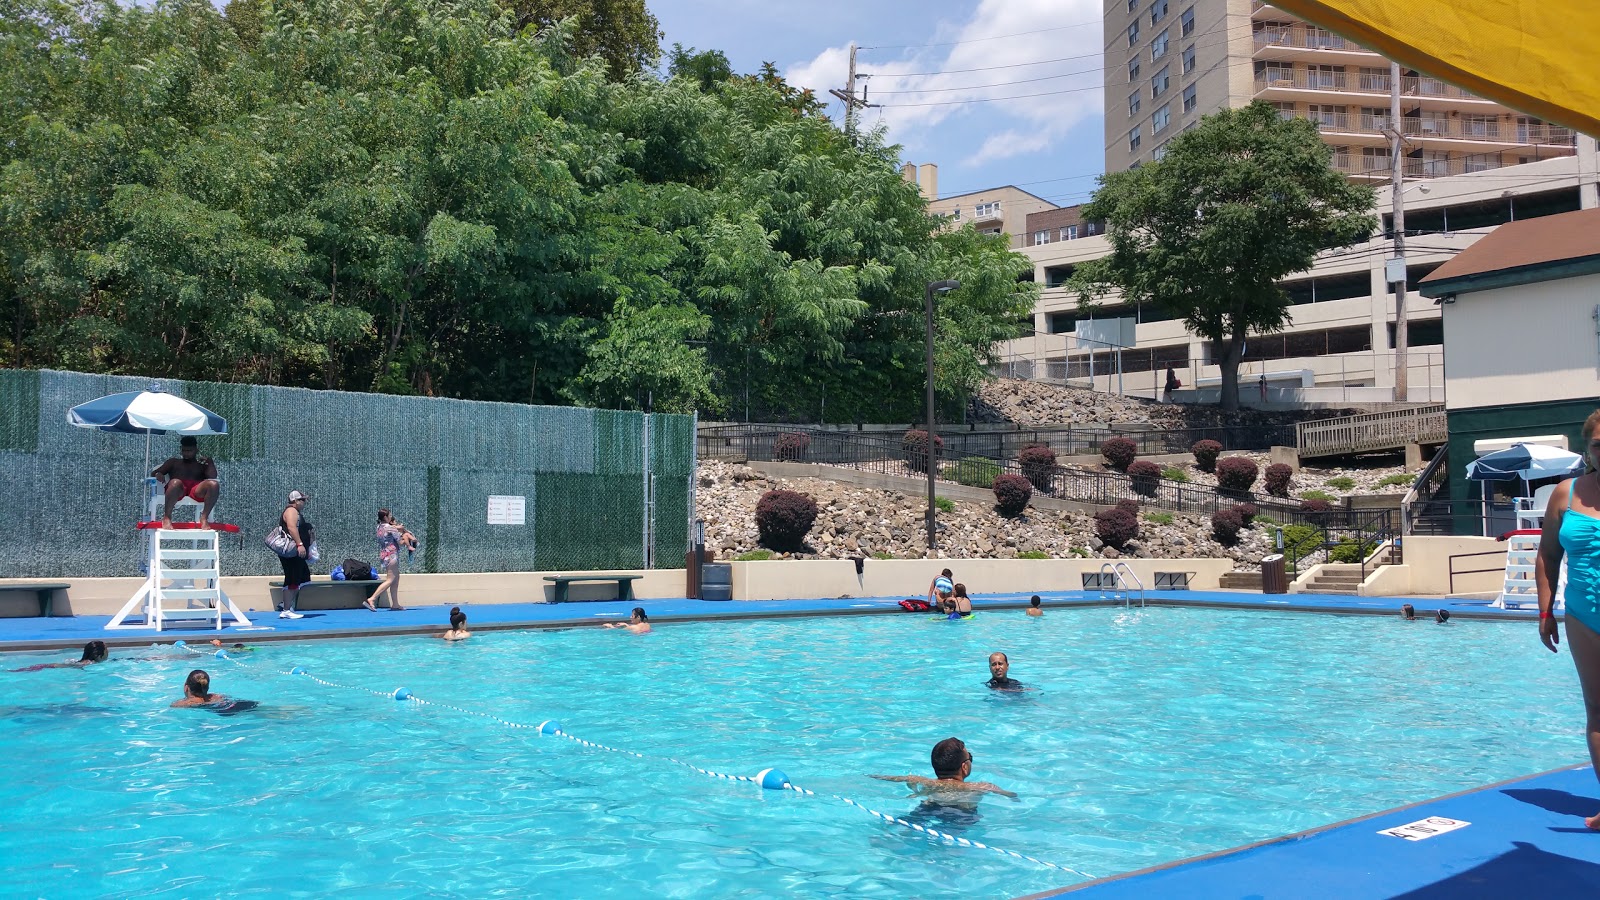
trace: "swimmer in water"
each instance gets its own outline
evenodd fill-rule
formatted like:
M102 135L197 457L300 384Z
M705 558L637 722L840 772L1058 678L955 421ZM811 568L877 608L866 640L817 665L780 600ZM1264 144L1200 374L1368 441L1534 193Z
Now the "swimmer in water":
M211 693L209 689L210 683L209 674L203 670L197 669L190 672L184 684L184 698L174 702L170 705L175 708L195 707L222 702L228 700L225 695Z
M972 770L973 756L961 740L951 737L936 744L931 753L931 763L936 777L932 779L915 775L870 775L875 779L908 784L914 793L923 796L941 796L947 800L953 795L977 795L992 793L1016 800L1018 796L991 783L968 781Z
M1407 603L1402 605L1401 612L1402 618L1406 621L1416 621L1415 607L1411 604Z
M233 655L254 652L255 648L246 646L241 643L235 643L231 645L226 645L219 640L214 639L209 642L214 648L225 651L228 655Z
M93 640L85 644L80 660L56 663L41 664L10 670L14 672L28 672L58 668L80 668L106 661L108 657L108 651L104 642L99 640Z
M963 617L973 615L973 608L965 584L958 583L953 586L953 594L954 612Z
M651 628L646 611L641 607L634 607L629 622L625 623L617 622L603 623L603 627L609 629L625 629L634 634L643 634L651 632Z
M452 642L466 639L471 636L471 632L466 629L466 614L457 606L452 608L449 614L450 629L439 635L441 639Z
M945 568L931 583L928 593L927 602L931 608L939 609L947 613L953 611L952 595L954 590L953 574L949 568Z
M1009 661L1005 653L999 651L989 654L988 663L992 678L986 684L991 690L1010 691L1022 691L1026 689L1022 682L1008 677Z
M1042 617L1041 600L1040 595L1033 595L1030 599L1030 605L1026 610L1026 615L1033 617Z

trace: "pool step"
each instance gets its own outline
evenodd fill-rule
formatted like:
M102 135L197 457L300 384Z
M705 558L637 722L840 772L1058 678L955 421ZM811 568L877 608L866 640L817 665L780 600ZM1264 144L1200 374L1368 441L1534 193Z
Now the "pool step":
M1321 567L1315 578L1306 585L1305 592L1310 593L1356 595L1363 580L1362 566L1351 564L1331 564Z

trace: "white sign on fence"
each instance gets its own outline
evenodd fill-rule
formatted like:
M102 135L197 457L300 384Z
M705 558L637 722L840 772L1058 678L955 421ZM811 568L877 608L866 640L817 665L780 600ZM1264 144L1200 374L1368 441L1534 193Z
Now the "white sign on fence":
M487 525L526 525L525 506L525 497L514 495L489 495L487 501Z
M1468 822L1442 817L1431 817L1393 828L1382 830L1378 834L1398 837L1410 841L1419 841L1468 826Z

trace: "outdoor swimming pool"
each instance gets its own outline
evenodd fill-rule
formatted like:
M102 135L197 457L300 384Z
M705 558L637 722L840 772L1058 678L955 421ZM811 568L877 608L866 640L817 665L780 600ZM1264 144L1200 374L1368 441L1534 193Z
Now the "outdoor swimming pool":
M939 843L835 801L706 777L670 763L597 751L478 717L279 674L299 664L325 680L386 692L397 689L534 726L552 717L580 738L740 775L777 765L797 784L903 817L917 807L902 786L868 779L868 773L929 773L928 749L945 736L962 737L975 757L974 775L1020 793L1019 802L988 796L976 814L926 821L962 836L1103 876L1267 838L1502 779L1582 761L1581 708L1571 661L1542 650L1531 625L1403 623L1393 618L1208 610L1092 608L1028 619L1019 611L983 612L971 623L933 622L920 615L668 625L643 638L596 629L482 634L459 646L415 638L268 645L241 665L201 656L0 675L0 752L13 771L0 790L0 849L11 894L44 896L322 893L559 896L1018 895L1073 883L1074 877L992 852ZM166 707L196 665L213 673L213 690L263 702L261 710L232 717ZM1041 692L1014 698L988 692L985 656L996 648L1011 654L1012 674ZM7 669L46 657L8 654Z

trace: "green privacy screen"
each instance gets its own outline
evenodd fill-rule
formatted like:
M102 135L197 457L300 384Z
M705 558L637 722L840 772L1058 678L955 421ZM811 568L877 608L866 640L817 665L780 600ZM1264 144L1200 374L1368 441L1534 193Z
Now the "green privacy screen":
M313 570L321 575L348 557L376 563L376 509L387 507L423 541L409 571L466 572L680 567L687 544L694 462L693 417L166 380L161 387L226 417L230 435L199 438L201 453L217 460L223 488L214 519L240 525L243 537L224 537L222 561L226 575L278 574L278 563L261 539L276 523L290 489L310 495L305 515L315 525L323 562ZM141 435L100 433L67 425L67 408L110 393L148 389L151 379L50 371L0 370L0 474L9 508L0 518L0 577L137 576L145 546L134 529L143 490L145 438ZM489 524L489 497L523 498L524 524ZM177 435L152 437L152 466L177 452Z

